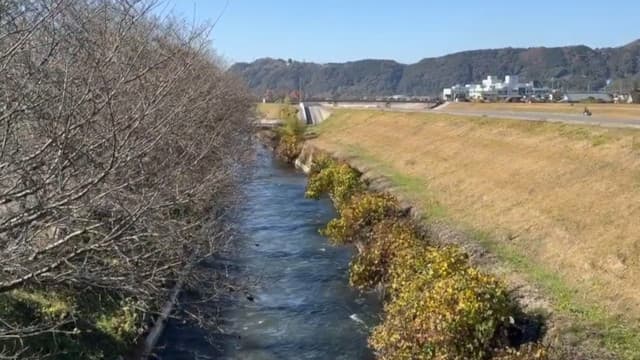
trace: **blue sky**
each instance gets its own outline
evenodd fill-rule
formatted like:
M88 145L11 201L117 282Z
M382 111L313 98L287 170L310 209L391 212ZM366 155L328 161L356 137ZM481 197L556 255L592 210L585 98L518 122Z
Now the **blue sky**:
M484 1L448 0L441 1L413 0L380 1L350 0L296 1L284 0L231 0L211 36L214 48L229 62L250 61L262 57L288 58L317 62L339 62L366 58L391 59L408 64L421 59L465 50L504 47L556 46L582 44L594 47L619 46L640 38L640 0L599 1L587 0ZM211 21L219 16L225 7L226 0L168 0L158 12L172 12L198 22Z

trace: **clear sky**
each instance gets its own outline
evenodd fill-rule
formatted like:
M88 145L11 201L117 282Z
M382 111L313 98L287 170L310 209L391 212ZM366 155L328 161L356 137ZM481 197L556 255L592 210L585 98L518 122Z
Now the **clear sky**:
M597 1L591 0L480 1L456 0L433 1L425 0L397 0L385 1L345 0L299 1L283 0L230 0L212 35L213 46L228 62L249 61L262 57L287 58L317 62L339 62L366 58L391 59L406 63L415 62L423 58L443 55L464 50L505 47L556 46L582 44L592 47L620 46L640 38L640 0ZM159 12L172 12L199 22L216 19L225 8L226 0L169 0Z

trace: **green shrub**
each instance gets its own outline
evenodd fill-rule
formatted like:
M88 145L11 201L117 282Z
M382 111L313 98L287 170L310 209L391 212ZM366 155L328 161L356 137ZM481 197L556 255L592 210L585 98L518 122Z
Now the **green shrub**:
M280 117L283 122L283 126L278 129L279 141L276 150L277 155L288 162L292 162L297 158L301 151L306 127L297 117L297 109L287 103L282 105L280 112Z
M315 162L312 167L305 194L308 198L317 199L323 194L329 194L336 207L339 211L356 194L364 191L364 185L361 181L358 173L346 164L340 164L327 158L322 158Z
M140 323L141 321L140 313L136 309L135 304L130 300L124 300L119 308L112 312L100 315L96 322L96 328L114 339L121 344L125 345L133 339L135 339L141 331Z
M284 121L283 126L278 129L281 136L287 136L299 139L303 138L306 130L306 126L294 115L294 116L282 120Z
M326 236L335 244L341 244L365 242L369 237L373 227L379 222L387 218L395 216L399 213L397 200L391 195L384 193L363 193L353 196L349 202L339 208L339 216L328 223L321 233Z
M378 353L381 359L484 359L489 353L497 330L507 322L512 309L511 303L501 282L490 276L471 268L434 280L429 276L417 276L411 281L406 282L385 306L385 318L382 324L376 327L370 338L371 345Z
M59 333L44 332L20 339L8 338L0 339L0 348L9 351L18 351L18 349L29 349L23 354L37 356L48 354L57 359L115 359L119 355L128 351L141 333L144 323L141 312L137 310L141 305L130 299L117 299L107 292L101 293L85 292L79 297L69 289L50 289L44 290L24 288L0 294L0 317L6 326L26 328L35 323L53 326Z

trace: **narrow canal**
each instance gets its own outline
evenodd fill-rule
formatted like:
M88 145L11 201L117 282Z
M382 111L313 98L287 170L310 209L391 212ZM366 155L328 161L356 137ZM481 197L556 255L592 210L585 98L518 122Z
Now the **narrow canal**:
M238 277L245 280L247 288L236 300L224 306L221 311L222 322L218 334L206 334L184 325L170 323L163 339L159 356L162 359L236 359L261 360L272 359L369 359L373 357L367 346L368 328L376 323L379 303L374 295L362 295L348 286L348 265L353 250L347 247L332 247L317 230L333 217L334 211L328 198L319 201L304 199L306 177L285 164L279 163L267 150L259 150L254 176L247 184L247 199L239 220L243 234L231 258L226 260L233 265ZM209 335L218 340L207 341Z

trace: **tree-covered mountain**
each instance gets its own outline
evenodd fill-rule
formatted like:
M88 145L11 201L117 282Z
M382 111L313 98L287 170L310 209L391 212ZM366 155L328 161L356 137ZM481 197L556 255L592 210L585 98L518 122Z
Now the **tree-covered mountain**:
M509 74L518 75L523 79L572 90L597 90L605 88L609 79L615 88L630 89L640 77L640 39L622 47L593 49L586 46L512 48L467 51L434 58L426 58L414 64L403 64L389 60L364 60L351 62L320 64L279 59L263 58L250 63L235 63L229 70L241 76L256 95L263 96L268 93L279 95L301 90L309 97L326 97L341 98L371 96L387 96L396 94L415 95L437 95L444 88L452 85L478 82L488 75L504 76Z

